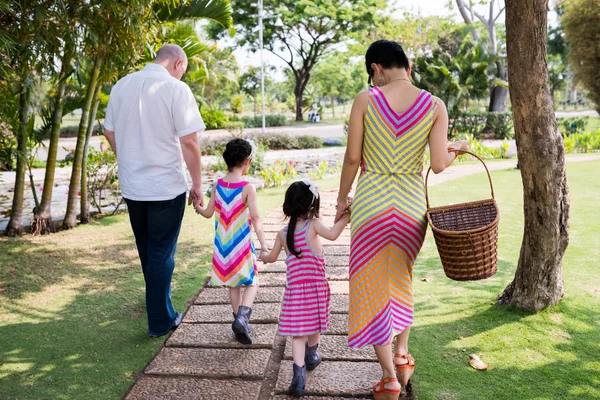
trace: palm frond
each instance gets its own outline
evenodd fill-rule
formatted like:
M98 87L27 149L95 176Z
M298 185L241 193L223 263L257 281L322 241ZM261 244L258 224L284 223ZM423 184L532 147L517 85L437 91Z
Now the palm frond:
M232 10L230 0L174 0L166 2L156 2L154 6L154 10L159 20L166 22L169 21L175 21L189 19L209 19L219 24L225 28L233 28L233 23Z

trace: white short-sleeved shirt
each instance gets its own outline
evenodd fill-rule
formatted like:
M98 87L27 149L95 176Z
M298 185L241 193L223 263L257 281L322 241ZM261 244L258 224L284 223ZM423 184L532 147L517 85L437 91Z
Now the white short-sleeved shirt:
M119 80L112 89L104 123L106 129L115 132L115 138L119 171L120 184L123 197L131 200L148 201L170 200L187 191L188 184L182 161L182 154L179 138L205 129L196 101L188 85L171 76L165 68L158 64L147 64L142 70L131 74Z

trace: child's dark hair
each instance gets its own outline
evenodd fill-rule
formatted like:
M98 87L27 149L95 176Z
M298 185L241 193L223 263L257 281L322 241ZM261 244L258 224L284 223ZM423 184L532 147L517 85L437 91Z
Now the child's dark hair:
M303 216L308 218L309 214L313 217L319 217L320 199L312 194L309 185L301 181L291 183L285 194L285 198L283 206L283 212L289 219L287 235L286 240L288 251L300 259L302 253L294 249L294 240L295 230L298 218Z
M234 168L241 166L243 162L251 156L252 152L252 147L250 143L246 140L240 138L236 138L228 142L224 152L223 157L230 173Z
M372 43L367 50L365 57L365 63L367 72L369 76L369 85L371 84L374 73L374 71L370 64L380 64L384 69L395 68L403 68L407 70L410 66L409 61L401 45L396 42L388 40L379 40Z

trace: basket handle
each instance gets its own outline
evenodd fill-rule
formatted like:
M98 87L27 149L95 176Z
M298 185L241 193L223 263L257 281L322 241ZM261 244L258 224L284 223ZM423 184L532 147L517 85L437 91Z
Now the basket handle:
M474 153L468 151L455 149L448 149L449 152L461 153L465 153L470 155L478 159L483 165L487 174L491 190L492 199L495 199L493 186L490 174L488 169L484 161L479 156ZM429 174L431 170L430 166L426 174L425 183L425 192L427 209L431 209L430 208L428 193L428 180Z

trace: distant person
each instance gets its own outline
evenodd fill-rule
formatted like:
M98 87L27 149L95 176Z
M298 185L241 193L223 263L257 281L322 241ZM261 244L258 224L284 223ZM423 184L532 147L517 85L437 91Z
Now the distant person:
M293 377L288 393L297 397L304 395L306 380L306 371L312 371L320 364L321 358L318 349L321 334L328 330L330 322L330 288L326 276L324 253L320 237L333 241L338 238L349 221L349 209L330 229L319 218L320 199L317 187L311 181L299 181L290 185L286 192L283 207L283 214L290 219L288 225L278 233L272 251L260 259L266 263L275 262L283 248L286 252L286 274L287 282L280 316L279 335L292 337Z
M205 208L200 205L196 207L196 212L209 219L215 214L215 233L211 281L211 286L224 286L229 288L229 295L234 317L232 328L237 341L243 344L252 344L249 321L251 317L253 304L258 288L258 272L255 251L250 231L254 228L261 246L261 254L266 254L267 247L264 238L262 223L258 209L258 201L255 187L243 178L250 166L254 150L250 142L244 139L238 138L227 143L223 156L229 172L213 186L209 204ZM242 294L241 287L245 287Z
M146 65L142 70L122 78L112 89L104 123L105 129L104 133L117 157L119 168L119 178L122 195L126 202L146 285L146 306L149 336L154 337L162 336L179 325L182 318L181 312L175 312L170 298L172 274L175 266L174 257L185 207L188 184L182 161L182 154L192 179L188 204L203 205L203 194L201 188L201 156L197 134L205 129L196 101L189 87L180 80L187 68L187 56L178 45L168 44L159 49L155 62Z
M374 399L398 399L402 386L406 386L414 371L415 361L408 351L408 340L414 312L414 304L412 287L413 265L424 241L427 223L424 185L422 176L424 152L429 144L431 167L435 173L440 173L454 162L458 153L447 150L448 115L444 103L429 93L414 86L410 81L411 71L409 60L400 44L386 40L380 40L371 44L366 53L365 60L369 83L374 82L375 86L358 94L354 101L349 122L348 143L343 167L337 204L337 219L349 207L348 195L360 165L361 171L352 206L351 230L349 312L348 320L349 346L356 349L372 344L383 372L382 380L373 386ZM467 150L468 144L465 140L450 145L453 149ZM395 354L391 349L396 339Z

